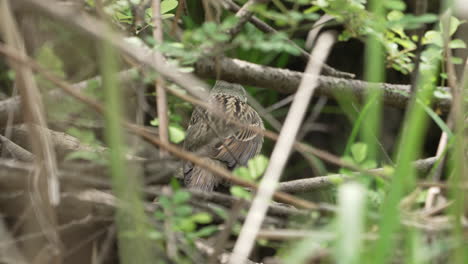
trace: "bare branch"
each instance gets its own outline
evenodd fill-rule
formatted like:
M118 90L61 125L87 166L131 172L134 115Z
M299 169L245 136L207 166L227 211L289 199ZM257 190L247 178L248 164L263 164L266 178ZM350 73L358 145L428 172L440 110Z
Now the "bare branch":
M7 157L10 157L16 159L20 161L30 162L34 160L34 155L20 146L16 144L7 138L3 136L0 135L0 140L3 150L4 148L7 152Z
M57 177L57 169L55 153L50 143L49 135L38 130L31 124L36 124L45 128L47 125L44 115L44 111L39 91L36 84L32 71L26 64L18 64L10 60L10 64L17 74L16 80L24 110L25 119L30 126L29 128L34 151L38 167L42 172L39 180L47 190L46 192L41 194L43 199L47 199L53 206L58 205L59 201L59 185ZM1 29L3 37L8 46L14 47L20 55L26 55L25 45L22 38L19 34L12 12L10 9L8 1L2 1L1 11L2 11L2 25ZM39 190L40 193L45 190Z
M253 12L251 10L252 6L253 6L258 3L266 3L270 0L249 0L240 8L236 11L236 17L239 19L237 23L230 29L229 30L229 34L231 37L231 39L239 33L247 21L253 16Z
M169 143L168 124L169 126L168 117L168 108L166 91L164 87L166 85L164 79L160 75L155 82L158 120L159 122L158 128L159 130L159 135L162 142ZM153 37L158 44L163 44L163 26L161 14L160 12L161 2L160 0L153 0L153 6L152 4L154 25L153 33ZM156 64L162 64L164 61L163 55L159 52L154 52L154 59ZM164 156L167 153L161 152Z
M22 115L22 110L19 96L15 96L5 100L0 101L0 127L4 127L7 125L9 112L11 112L13 121L13 123L21 123L23 120ZM99 76L94 78L77 83L72 85L75 90L81 91L85 90L90 82L96 82L99 86L101 83L101 78ZM118 81L122 83L131 80L135 75L133 70L123 70L118 75ZM50 91L43 95L53 101L55 100L59 100L63 97L64 93L61 89L56 89Z
M311 178L294 180L280 183L277 190L283 191L289 193L297 193L306 192L329 187L338 185L337 183L352 179L353 177L349 175L339 174L333 174L335 175L320 176ZM425 159L419 160L414 162L413 165L416 169L418 171L422 173L429 171L431 167L435 164L439 157L432 157ZM384 172L384 169L381 168L370 171L379 172Z
M306 74L302 80L290 109L276 145L271 156L269 165L260 183L258 190L236 243L229 264L243 263L248 257L254 244L255 239L265 215L271 198L276 186L283 171L292 148L298 131L305 115L308 106L314 91L317 86L322 63L324 62L332 45L335 42L336 32L327 32L319 37L318 43L311 56L314 60L310 60L306 69Z
M15 71L16 75L15 79L21 99L22 106L24 109L23 113L26 121L29 126L30 137L35 157L34 162L36 166L30 197L33 210L33 214L28 219L25 230L43 231L45 229L53 230L45 235L45 240L41 243L31 243L25 246L26 250L26 255L33 256L42 252L47 254L47 261L52 261L56 263L60 263L62 258L62 243L58 234L55 230L57 223L57 218L54 206L60 205L60 188L55 153L51 144L49 134L36 129L35 124L41 127L47 127L40 95L33 73L28 64L22 64L12 60L8 60L11 68ZM7 46L13 47L20 56L26 56L26 51L23 39L19 32L11 9L8 1L0 1L0 18L1 16L0 29L3 39ZM40 259L36 263L43 263Z
M295 92L304 74L300 72L260 65L241 60L226 58L219 58L217 65L213 60L204 58L196 62L195 67L195 72L198 76L206 78L215 78L216 67L219 67L221 79L226 81L266 88L275 90L282 93L291 93ZM381 83L370 86L368 82L357 80L353 80L324 76L318 78L319 83L315 95L322 95L333 98L335 94L340 94L345 93L354 95L358 98L363 99L370 89L378 89L382 90L382 94L383 102L387 105L399 108L405 108L410 99L410 85L404 85ZM449 111L452 100L449 95L446 97L434 97L433 102L434 106L439 107L444 113ZM438 89L449 94L449 89L445 87L439 87Z

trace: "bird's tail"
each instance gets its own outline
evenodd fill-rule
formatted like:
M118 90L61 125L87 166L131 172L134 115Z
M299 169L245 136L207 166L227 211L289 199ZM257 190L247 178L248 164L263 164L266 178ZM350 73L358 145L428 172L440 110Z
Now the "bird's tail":
M222 180L220 177L205 169L203 169L197 166L193 166L190 171L190 172L185 175L185 184L189 189L193 189L203 191L212 191ZM226 167L225 164L219 161L208 158L204 158L204 161L214 166L219 166Z

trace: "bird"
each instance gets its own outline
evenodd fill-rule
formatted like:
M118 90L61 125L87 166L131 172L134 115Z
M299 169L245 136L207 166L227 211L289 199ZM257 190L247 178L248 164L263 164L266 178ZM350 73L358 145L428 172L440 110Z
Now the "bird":
M244 87L238 84L218 80L210 91L208 99L208 104L219 113L223 113L223 118L213 114L208 110L199 106L195 107L192 113L186 133L186 138L182 147L188 151L194 152L206 162L213 165L222 167L232 171L239 166L246 166L249 160L260 153L264 141L263 133L259 133L258 129L264 130L264 125L262 120L258 113L247 103L247 97ZM213 191L219 184L224 183L222 179L211 172L196 165L186 160L183 165L184 184L188 188L203 191ZM246 126L240 126L232 123L228 120L235 120L244 124ZM248 128L257 128L257 131Z

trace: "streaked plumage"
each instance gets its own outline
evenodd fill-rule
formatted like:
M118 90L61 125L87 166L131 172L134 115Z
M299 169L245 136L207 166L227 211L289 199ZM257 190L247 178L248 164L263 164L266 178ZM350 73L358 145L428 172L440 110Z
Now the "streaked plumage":
M196 153L200 156L204 157L205 161L224 167L231 170L239 166L247 165L248 160L256 155L260 152L263 142L263 135L249 129L237 126L229 122L230 119L241 122L251 127L264 128L262 120L258 114L252 107L247 104L246 92L241 85L228 83L223 81L217 81L210 94L208 102L214 107L226 115L227 118L221 119L210 113L205 109L200 107L195 108L190 121L184 146L185 149ZM189 162L185 162L183 170L186 187L207 191L212 190L222 181L210 172L202 169Z

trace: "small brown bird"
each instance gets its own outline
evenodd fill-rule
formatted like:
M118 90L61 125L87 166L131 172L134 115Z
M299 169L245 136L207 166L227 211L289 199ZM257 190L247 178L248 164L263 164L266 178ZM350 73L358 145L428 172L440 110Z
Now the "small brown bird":
M235 120L253 128L254 127L264 129L263 121L255 110L247 104L246 90L240 85L221 81L217 81L211 91L208 101L216 110L224 114L226 118L220 118L212 114L205 109L197 106L193 111L187 131L187 135L184 144L185 149L196 153L208 162L214 165L222 166L228 169L232 170L239 166L245 166L249 160L260 152L263 142L263 134L259 133L247 128L238 126L229 122L229 120ZM183 166L183 171L185 184L188 188L206 191L212 191L222 180L210 172L192 164L191 162L185 162Z

